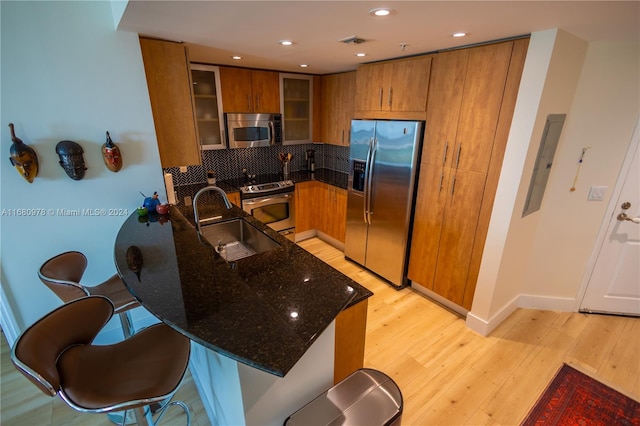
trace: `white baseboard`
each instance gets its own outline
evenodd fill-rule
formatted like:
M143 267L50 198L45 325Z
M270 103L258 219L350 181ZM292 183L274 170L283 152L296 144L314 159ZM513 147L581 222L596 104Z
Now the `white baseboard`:
M467 327L484 336L488 335L502 322L518 308L529 309L535 309L551 311L571 312L575 312L575 308L576 298L571 298L551 297L545 296L521 294L514 298L494 315L489 319L484 319L472 312L468 312L466 323Z
M576 298L569 298L553 297L534 295L520 294L518 301L518 307L522 308L569 312L575 312L576 302Z
M519 307L518 302L518 296L517 296L508 303L494 315L489 319L484 319L477 315L472 311L467 315L466 322L467 327L472 330L483 336L487 336L501 323L508 317Z

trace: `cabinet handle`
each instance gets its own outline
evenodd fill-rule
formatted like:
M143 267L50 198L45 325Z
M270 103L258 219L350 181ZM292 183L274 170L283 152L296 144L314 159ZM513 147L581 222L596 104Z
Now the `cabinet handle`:
M455 190L456 176L454 175L453 177L451 189L451 194L453 200L454 190Z
M457 170L458 166L461 153L461 142L458 146L457 154L456 156L455 167Z
M251 111L251 96L249 95L247 95L247 111Z
M257 94L256 97L256 111L259 111L260 109L260 94Z
M341 140L341 144L344 145L344 129L342 129Z
M382 108L383 100L383 89L384 88L380 87L379 96L379 106L380 110Z
M443 188L443 179L444 175L442 171L441 173L439 187L439 192L441 192Z
M392 102L392 98L393 90L391 86L389 89L388 103L388 107L391 108Z
M443 155L443 160L442 162L443 166L445 165L447 156L448 146L448 139L445 143L445 145Z

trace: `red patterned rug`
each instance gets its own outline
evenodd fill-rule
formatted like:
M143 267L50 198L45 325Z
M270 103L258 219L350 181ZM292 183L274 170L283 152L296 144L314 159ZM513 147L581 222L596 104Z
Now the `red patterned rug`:
M636 426L640 425L640 403L605 385L564 363L563 365L523 422L521 426L561 426L575 425L580 426L592 426L599 425L606 426L623 425Z

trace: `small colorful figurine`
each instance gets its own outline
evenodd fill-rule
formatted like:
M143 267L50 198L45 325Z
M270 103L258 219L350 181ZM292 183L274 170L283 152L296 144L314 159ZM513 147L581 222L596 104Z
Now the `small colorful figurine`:
M38 173L39 164L38 166L38 158L34 150L23 142L23 141L15 136L14 127L13 123L9 123L10 130L13 143L10 148L10 162L23 177L26 180L31 184Z
M108 169L113 172L118 172L122 167L122 159L121 154L119 148L112 140L110 136L108 130L106 133L106 143L102 145L102 153L105 164Z
M153 196L151 197L147 197L145 198L143 203L143 207L147 208L148 212L156 212L156 208L160 203L157 192L154 192Z

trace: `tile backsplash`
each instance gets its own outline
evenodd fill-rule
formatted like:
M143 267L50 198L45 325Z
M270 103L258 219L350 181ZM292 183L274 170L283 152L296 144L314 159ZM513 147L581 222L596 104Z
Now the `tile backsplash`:
M250 174L260 175L265 174L277 174L281 172L281 164L278 158L279 153L292 153L291 172L306 170L305 151L312 148L315 152L316 169L324 168L344 173L349 172L349 147L317 143L296 145L287 145L272 147L211 150L202 151L202 166L188 166L187 172L181 173L178 167L165 168L163 173L172 173L174 186L188 185L206 182L207 170L214 170L218 180L225 180L241 178L243 167Z

